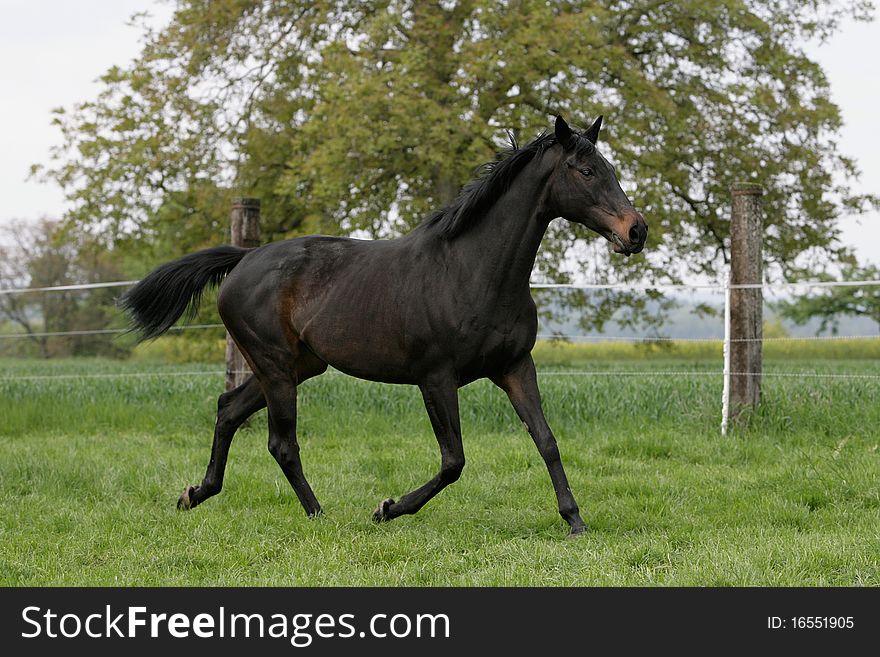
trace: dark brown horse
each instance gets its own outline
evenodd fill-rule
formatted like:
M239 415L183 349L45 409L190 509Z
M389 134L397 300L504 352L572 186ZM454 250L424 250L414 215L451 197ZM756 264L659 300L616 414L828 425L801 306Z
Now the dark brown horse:
M396 240L372 241L312 235L248 249L225 246L200 251L155 269L120 300L144 340L165 332L188 308L197 306L203 288L226 277L217 301L221 318L255 374L243 384L220 396L211 459L201 485L186 487L177 504L182 510L194 507L221 490L228 452L235 431L251 414L268 405L268 445L309 517L322 510L304 475L296 433L297 385L332 367L366 380L418 385L440 447L441 469L429 482L399 498L382 500L372 517L379 522L414 513L461 474L465 461L459 420L458 388L485 377L504 390L547 464L562 515L575 535L586 529L562 466L556 441L543 415L531 351L536 340L537 316L528 281L548 222L559 217L584 225L613 242L615 252L627 255L643 250L648 227L619 186L613 168L596 148L602 117L581 135L575 132L558 116L553 134L544 134L522 148L513 147L470 183L451 206L435 212L412 232Z

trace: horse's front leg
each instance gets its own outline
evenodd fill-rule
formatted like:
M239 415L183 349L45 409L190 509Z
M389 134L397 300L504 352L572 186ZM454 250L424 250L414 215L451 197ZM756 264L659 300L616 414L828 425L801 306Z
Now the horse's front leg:
M435 379L420 386L426 408L440 448L441 458L441 465L439 473L425 484L402 497L396 502L392 499L387 499L381 502L373 515L374 520L379 521L389 520L404 514L414 514L445 487L459 478L465 464L460 427L457 388L457 384L452 376Z
M518 415L525 424L543 459L547 466L556 495L560 514L570 525L572 535L580 534L587 528L580 516L578 507L568 483L561 460L556 441L543 413L537 382L535 367L532 357L528 355L511 371L501 376L493 378L493 382L505 391Z

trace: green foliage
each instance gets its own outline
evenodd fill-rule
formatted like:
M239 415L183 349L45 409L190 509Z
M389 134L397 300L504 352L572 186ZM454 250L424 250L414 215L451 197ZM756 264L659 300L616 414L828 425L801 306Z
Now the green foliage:
M767 186L764 254L775 273L803 273L804 254L843 258L837 219L842 212L861 209L877 200L855 195L846 184L858 171L835 145L841 119L822 69L802 52L805 39L828 37L843 17L870 18L870 1L730 0L601 0L562 2L461 0L457 2L222 0L180 0L169 27L147 34L143 54L129 66L107 71L99 97L56 115L65 142L43 173L61 184L74 204L70 223L107 241L153 245L162 258L224 239L228 199L233 192L261 197L267 239L312 232L395 234L416 224L430 208L449 202L477 165L490 159L507 129L526 139L547 128L552 114L561 113L583 125L598 113L606 113L605 151L616 163L622 181L651 226L645 256L613 259L596 239L586 247L574 241L586 233L561 223L553 226L537 264L544 276L561 281L582 270L594 281L645 277L663 282L692 273L713 275L726 258L728 187L734 180L753 179ZM609 305L592 307L591 322L598 326L609 316Z
M317 521L307 520L285 478L265 448L265 414L258 415L234 442L223 493L189 513L176 512L175 503L182 486L199 480L208 458L216 401L223 385L222 367L77 360L52 362L0 361L0 583L7 585L571 585L777 585L880 585L877 514L880 507L877 382L868 380L765 379L763 406L750 425L726 440L719 437L721 377L541 377L544 403L590 532L575 541L566 540L545 466L502 393L484 380L460 391L466 465L462 478L414 516L375 526L369 516L377 501L420 485L437 470L438 451L417 390L325 374L300 388L298 428L306 472L327 514ZM828 364L830 372L878 373L877 360ZM4 380L2 376L128 374L123 378ZM683 360L638 364L639 369L703 369ZM786 363L787 370L814 370L815 362ZM611 358L596 365L614 370L621 366ZM215 371L201 376L179 375L196 370ZM136 376L160 370L165 376Z
M837 333L839 321L842 316L866 316L880 324L880 285L868 285L864 286L816 288L809 294L790 301L778 302L774 308L785 317L801 325L816 317L821 318L819 333L831 327L833 333ZM880 268L874 265L860 266L851 260L843 265L841 280L851 281L868 280L880 280ZM825 275L822 280L831 280L831 276Z
M139 344L133 351L132 356L134 360L142 361L170 363L222 363L225 356L226 340L222 329L206 329L195 335L166 335L154 341Z
M773 339L786 338L790 337L790 333L780 318L774 318L770 320L763 320L762 335L764 339Z
M121 326L123 321L114 305L118 288L89 289L0 295L0 319L4 333L24 333L28 338L11 338L0 340L0 353L49 357L84 355L124 356L128 353L129 343L115 340L113 334L51 335L45 334L89 330L112 330ZM118 280L123 276L119 252L98 247L91 241L65 230L58 222L45 219L35 223L14 222L2 230L0 252L0 288L50 287Z

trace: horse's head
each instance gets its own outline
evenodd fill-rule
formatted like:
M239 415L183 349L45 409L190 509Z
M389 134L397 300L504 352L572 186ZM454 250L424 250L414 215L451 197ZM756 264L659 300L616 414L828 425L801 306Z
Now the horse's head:
M570 221L584 225L612 242L614 251L628 256L640 252L644 248L648 227L643 217L634 207L620 186L613 167L599 152L596 145L602 121L602 115L582 134L574 133L561 116L555 122L555 135L562 152L551 183L550 196L556 214Z

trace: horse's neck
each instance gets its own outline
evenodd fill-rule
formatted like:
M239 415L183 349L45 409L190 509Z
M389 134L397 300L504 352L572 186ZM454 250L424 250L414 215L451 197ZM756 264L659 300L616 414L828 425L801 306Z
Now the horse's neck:
M527 288L538 250L550 219L543 203L545 176L529 175L524 170L511 187L498 200L477 223L456 239L455 249L462 251L471 268L468 277L479 281L489 291L519 294Z

